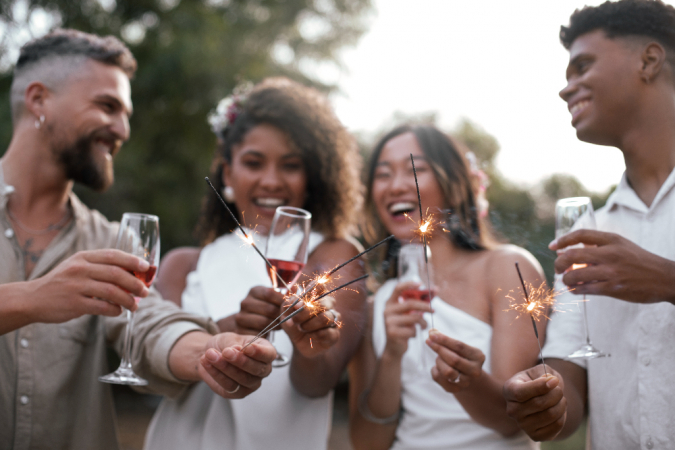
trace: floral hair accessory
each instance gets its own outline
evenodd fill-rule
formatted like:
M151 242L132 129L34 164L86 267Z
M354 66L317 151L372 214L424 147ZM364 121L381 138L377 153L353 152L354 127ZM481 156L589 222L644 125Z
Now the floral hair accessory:
M215 110L210 113L208 117L208 121L211 126L213 132L218 135L222 135L228 127L232 125L241 113L251 91L254 86L249 81L236 86L231 95L222 99L218 104Z
M471 173L479 182L478 192L476 193L477 199L478 214L480 218L486 217L488 213L489 203L486 197L486 190L490 183L487 175L479 166L476 155L469 150L465 155L469 163Z

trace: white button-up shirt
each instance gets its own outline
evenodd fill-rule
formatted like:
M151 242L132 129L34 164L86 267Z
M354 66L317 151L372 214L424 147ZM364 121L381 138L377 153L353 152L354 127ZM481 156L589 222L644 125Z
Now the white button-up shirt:
M612 355L586 362L573 360L587 369L588 379L591 438L593 449L675 449L675 310L675 305L665 302L650 304L638 304L603 296L588 296L587 308L590 338L595 347ZM675 170L662 185L650 208L645 205L628 183L625 174L605 206L596 213L597 230L619 234L650 252L670 260L675 260ZM559 297L560 309L569 311L564 313L554 313L548 326L547 339L543 352L545 358L564 358L582 345L585 340L582 317L577 307L568 304L579 301L580 297L567 292Z

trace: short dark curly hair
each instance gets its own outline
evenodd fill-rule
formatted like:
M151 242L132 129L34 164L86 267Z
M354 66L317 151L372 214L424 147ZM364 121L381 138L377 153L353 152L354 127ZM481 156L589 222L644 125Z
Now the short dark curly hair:
M607 1L596 7L585 7L574 12L570 18L570 26L562 26L560 32L560 39L563 46L569 50L572 44L579 36L592 31L602 29L609 38L633 36L640 36L652 39L664 46L668 54L668 60L672 63L675 57L675 10L673 6L664 4L661 0L620 0L615 2Z
M210 178L219 192L223 187L222 177L224 162L231 162L233 146L242 142L248 132L257 125L266 124L274 126L286 134L291 142L301 153L307 175L306 198L303 208L312 213L312 228L330 238L346 237L353 229L363 190L359 179L360 159L355 141L336 117L326 97L317 90L282 77L267 78L254 87L245 100L234 122L219 132L218 147L212 165ZM231 232L236 225L210 188L203 202L201 217L197 229L197 235L204 246L221 235ZM240 221L240 212L235 211Z

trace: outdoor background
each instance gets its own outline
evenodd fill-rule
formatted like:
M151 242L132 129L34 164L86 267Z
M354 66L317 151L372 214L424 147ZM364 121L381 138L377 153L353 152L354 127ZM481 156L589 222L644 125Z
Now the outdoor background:
M556 95L564 87L567 53L558 42L558 29L585 0L529 1L385 0L0 0L0 155L4 153L12 134L8 95L12 68L22 44L59 26L123 38L138 60L139 69L131 87L134 106L131 138L116 159L115 184L107 193L97 194L75 187L84 202L116 221L126 211L153 213L161 217L163 253L178 246L196 244L193 233L216 140L206 122L207 113L242 80L258 81L269 75L285 75L329 93L339 117L357 138L365 156L378 136L402 121L431 122L462 140L474 151L489 177L490 217L497 233L505 240L529 249L539 260L551 280L554 254L546 248L553 236L553 207L558 198L590 194L596 207L602 206L624 169L619 151L577 142L565 105ZM141 396L126 389L115 390L124 448L137 448L158 398ZM332 450L349 449L346 421L346 382L337 390L334 432L330 442ZM546 449L582 449L583 431L567 442L542 445Z

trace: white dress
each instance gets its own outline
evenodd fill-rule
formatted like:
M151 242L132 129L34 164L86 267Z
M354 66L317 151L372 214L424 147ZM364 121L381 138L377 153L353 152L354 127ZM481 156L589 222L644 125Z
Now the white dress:
M511 438L504 438L495 431L476 423L452 394L447 392L433 380L430 374L436 355L423 341L429 334L425 329L421 335L411 340L402 361L401 392L402 413L396 432L396 437L392 449L401 450L440 450L465 449L498 450L509 449L516 450L535 449L540 448L522 432ZM490 374L492 327L486 323L436 297L432 300L434 311L434 325L440 332L481 350L487 356L482 369ZM397 280L388 280L377 292L374 299L373 346L378 359L382 354L386 343L386 334L384 322L384 308L396 285ZM431 323L429 313L424 313L427 324Z
M296 450L326 450L332 416L332 393L320 398L308 398L295 391L289 379L289 366L273 369L271 374L263 380L261 388L244 399L228 400L217 395L203 382L196 383L187 393L175 399L164 399L152 420L146 438L145 446L146 450L195 449L207 450L211 449L250 450L272 448L292 448ZM209 316L215 320L237 313L250 288L259 285L272 287L264 263L256 253L233 233L220 237L201 251L196 270L188 275L186 288L182 296L183 309L192 313ZM274 345L282 352L288 355L292 354L292 345L286 333L278 331L275 335ZM310 239L310 252L324 239L320 234L312 232ZM256 236L256 245L264 250L264 237Z

